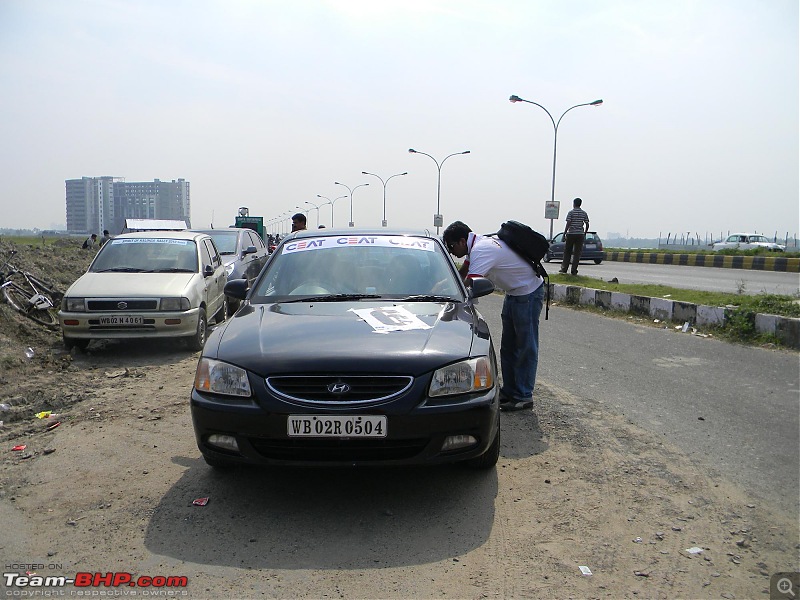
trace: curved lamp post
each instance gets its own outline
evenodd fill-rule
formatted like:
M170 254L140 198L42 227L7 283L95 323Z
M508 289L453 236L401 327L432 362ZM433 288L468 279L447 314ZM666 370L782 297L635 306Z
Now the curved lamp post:
M434 226L436 226L437 236L439 233L439 229L443 224L443 219L440 213L440 204L441 170L442 166L446 160L452 156L464 154L470 154L469 150L464 151L451 154L442 159L441 163L437 161L434 157L429 154L412 149L408 149L409 153L421 154L427 156L433 160L437 166L438 171L437 188L437 208L436 213L434 216Z
M323 206L326 204L331 204L331 227L334 228L334 210L335 202L340 199L346 198L348 196L340 196L336 198L332 199L328 198L328 197L317 194L317 197L322 198L329 201L319 206Z
M307 201L304 202L314 207L317 211L317 226L319 229L319 209L321 205L318 205L314 203Z
M554 142L552 170L551 202L554 202L554 198L556 171L557 130L560 123L565 114L575 108L583 106L597 106L602 104L604 100L600 99L591 102L578 104L571 107L562 113L557 122L553 117L551 113L542 105L532 101L527 100L513 94L508 100L513 103L522 102L533 104L543 109L549 116L554 127ZM550 239L553 239L553 218L550 218Z
M387 227L386 212L386 186L389 180L397 176L407 175L407 172L400 173L393 175L389 177L384 181L381 177L373 173L362 171L362 175L363 174L369 175L377 177L383 185L383 214L382 227Z
M349 192L350 202L350 218L349 227L354 227L353 214L353 192L360 187L367 186L370 184L366 183L360 184L351 189L350 187L345 184L338 182L334 182L335 185L341 185L347 188Z

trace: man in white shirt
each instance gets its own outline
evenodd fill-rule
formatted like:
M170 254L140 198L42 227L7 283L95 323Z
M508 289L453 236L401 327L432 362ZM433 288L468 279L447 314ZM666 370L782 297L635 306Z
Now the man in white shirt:
M442 237L449 252L458 258L467 257L461 269L461 274L468 286L472 277L483 276L491 280L497 288L506 292L501 315L503 325L500 350L501 370L503 382L500 392L500 409L505 410L519 410L532 408L538 360L539 337L538 333L539 319L544 301L543 279L534 272L533 268L502 241L496 238L477 235L463 222L457 221L445 228Z

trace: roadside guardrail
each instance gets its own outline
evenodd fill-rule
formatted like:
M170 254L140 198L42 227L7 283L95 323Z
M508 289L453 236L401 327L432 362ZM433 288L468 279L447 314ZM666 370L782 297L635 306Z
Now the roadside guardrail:
M654 264L716 267L800 273L800 258L775 256L741 256L710 254L684 254L626 251L606 251L606 260L612 261Z

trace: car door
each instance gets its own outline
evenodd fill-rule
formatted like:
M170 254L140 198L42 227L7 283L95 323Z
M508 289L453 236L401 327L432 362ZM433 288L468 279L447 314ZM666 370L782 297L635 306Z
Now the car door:
M250 256L250 261L248 265L247 275L248 281L252 284L255 279L258 275L265 264L268 254L266 246L259 236L256 232L247 232L250 240L249 245L256 248L256 252Z
M224 288L227 278L222 260L211 238L204 238L201 243L202 250L201 254L203 265L203 273L207 272L205 267L210 266L213 271L212 275L204 278L205 282L205 293L207 309L207 315L209 318L217 314L224 302Z

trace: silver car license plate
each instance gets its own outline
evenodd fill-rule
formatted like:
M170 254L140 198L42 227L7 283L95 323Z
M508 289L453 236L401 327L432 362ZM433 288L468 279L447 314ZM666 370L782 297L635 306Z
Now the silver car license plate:
M100 317L99 319L100 325L139 325L143 324L143 316L127 316L119 315L121 316Z

